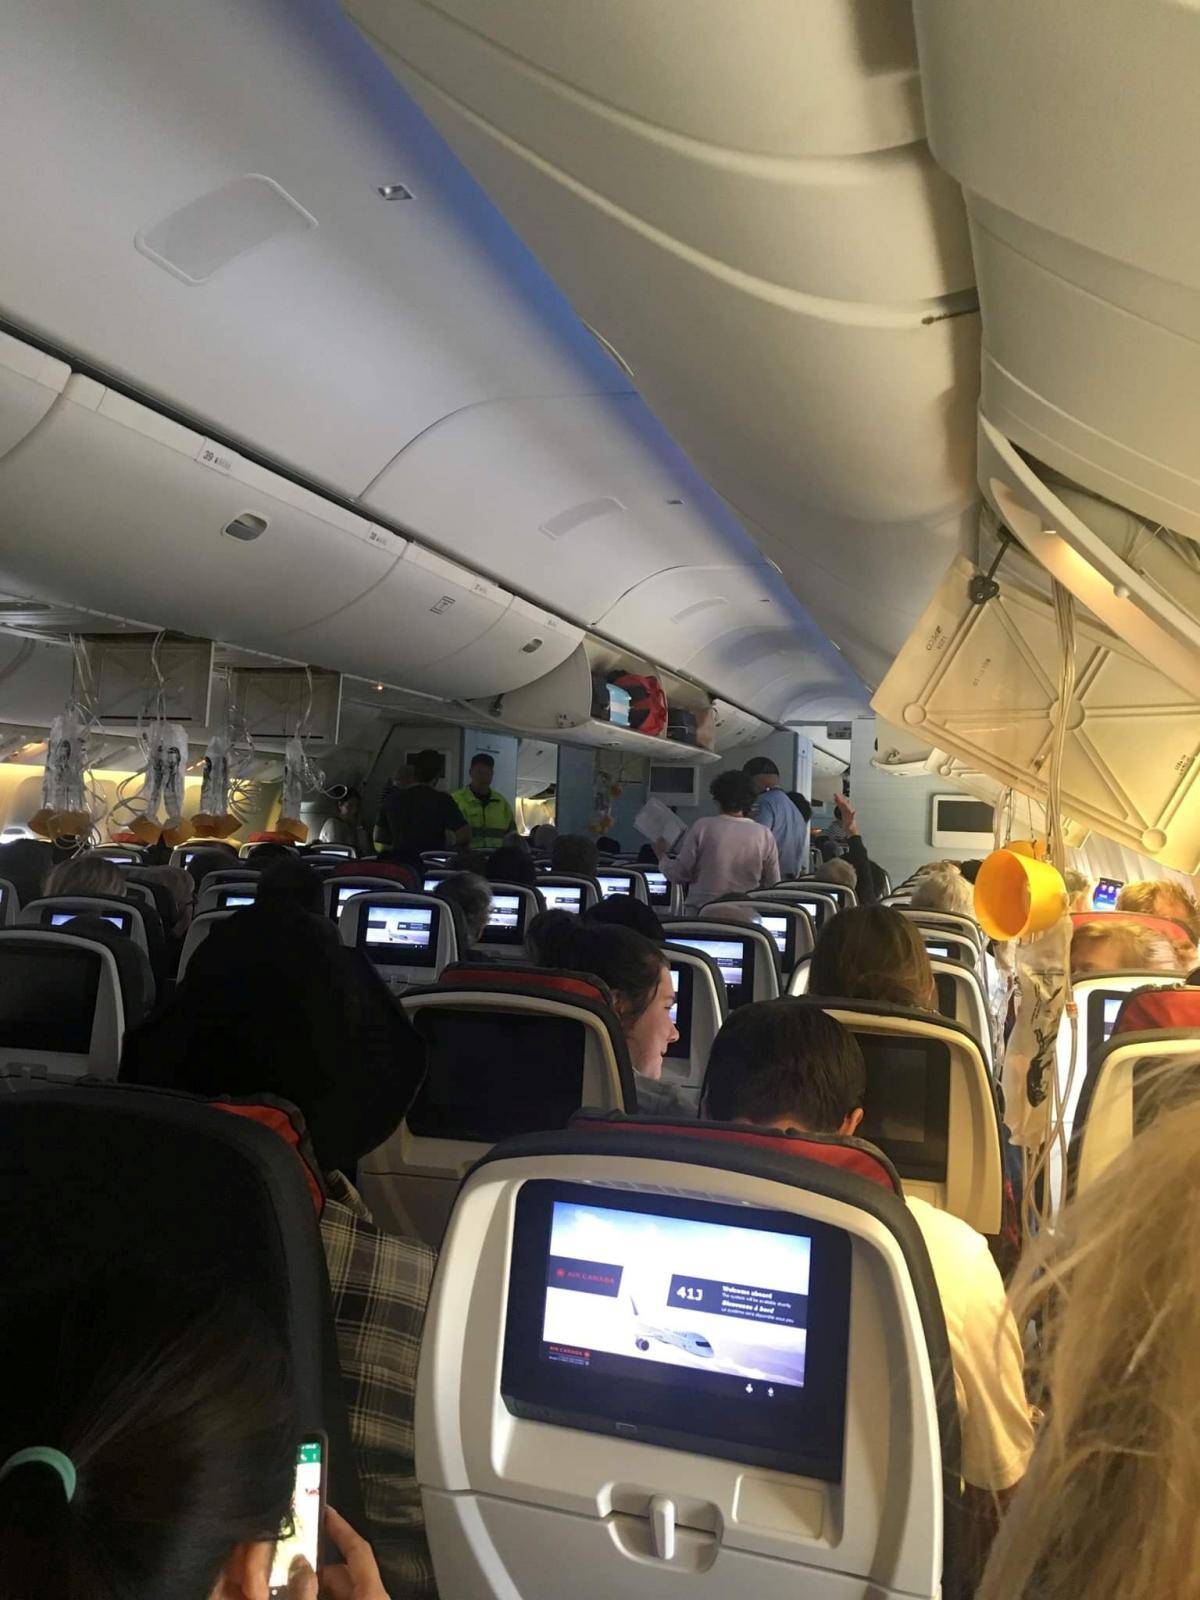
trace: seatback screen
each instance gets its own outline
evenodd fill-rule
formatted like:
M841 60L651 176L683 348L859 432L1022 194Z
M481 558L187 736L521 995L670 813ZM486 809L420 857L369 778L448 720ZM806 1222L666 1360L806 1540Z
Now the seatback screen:
M1087 1051L1089 1056L1110 1038L1122 1005L1129 997L1129 992L1122 990L1092 990L1086 997L1087 1027L1086 1031Z
M902 1178L944 1183L948 1160L950 1051L944 1040L868 1033L854 1027L867 1067L866 1104L858 1135L878 1146L891 1158Z
M676 998L671 1014L674 1023L679 1032L679 1039L669 1046L666 1053L667 1059L690 1062L692 1044L691 1039L691 1024L695 970L685 962L671 962L669 970Z
M792 934L790 919L784 915L760 913L758 919L760 923L773 939L781 959L786 967L790 965Z
M600 888L603 900L618 895L630 895L636 893L632 874L626 873L596 873L596 879Z
M925 941L926 952L929 956L945 959L952 959L952 954L950 946L944 943Z
M426 1042L426 1076L405 1121L415 1136L491 1144L504 1138L565 1127L582 1105L584 1058L584 1026L565 1017L437 1006L419 1009L413 1023Z
M689 1198L541 1181L523 1184L517 1202L502 1386L504 1403L513 1414L838 1481L842 1470L850 1278L850 1244L843 1232L799 1217Z
M425 893L430 894L435 893L443 880L451 874L443 872L426 873L423 883L423 889Z
M481 943L519 944L523 941L525 929L525 897L500 889L493 891L491 912L483 933Z
M658 871L648 870L641 874L646 886L649 899L652 905L669 905L671 900L671 885L665 873Z
M243 909L254 905L256 897L253 893L248 893L235 888L218 894L219 905L223 909Z
M561 910L575 914L580 914L584 890L580 885L551 885L541 884L539 888L548 910Z
M84 1055L89 1052L102 958L99 945L91 951L47 944L34 950L6 948L0 968L0 1045L11 1048Z
M361 884L342 885L338 887L333 898L332 914L335 919L339 917L348 902L357 896L379 888L376 882L369 887Z
M128 913L101 913L90 910L83 911L53 912L49 915L48 925L53 928L63 927L82 917L96 917L116 928L119 933L129 936L132 930L132 920Z
M370 905L359 923L359 943L370 960L381 966L399 966L434 967L436 963L436 921L434 908L417 906Z
M754 950L750 940L733 937L677 937L673 934L670 942L705 953L715 960L725 983L729 1008L733 1009L751 1000L753 996L753 972Z

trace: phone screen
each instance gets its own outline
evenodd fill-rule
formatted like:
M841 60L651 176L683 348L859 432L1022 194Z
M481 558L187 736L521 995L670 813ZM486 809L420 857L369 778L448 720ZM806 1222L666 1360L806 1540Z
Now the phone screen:
M315 1572L318 1566L321 1526L325 1496L326 1443L322 1435L309 1435L299 1445L293 1494L291 1531L283 1531L276 1545L269 1581L269 1593L273 1600L284 1600L287 1594L288 1575L291 1564L297 1555L303 1554Z
M1108 910L1115 909L1119 891L1123 884L1123 880L1100 878L1093 893L1093 910Z

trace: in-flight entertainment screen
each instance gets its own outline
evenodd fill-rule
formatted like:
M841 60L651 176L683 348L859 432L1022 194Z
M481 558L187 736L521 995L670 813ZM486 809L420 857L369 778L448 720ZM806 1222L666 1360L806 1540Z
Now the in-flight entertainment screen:
M523 897L515 893L501 892L493 891L491 912L480 942L514 944L523 942L525 921Z
M580 913L583 890L581 885L552 885L540 884L538 886L548 910L561 910L575 914Z
M753 988L752 975L753 952L746 939L707 937L701 938L677 937L673 935L670 942L702 952L712 957L717 964L726 986L728 1006L732 1009L750 1000Z
M379 965L406 966L433 966L435 961L434 910L427 906L376 905L368 907L365 926L360 927L360 940L369 958Z

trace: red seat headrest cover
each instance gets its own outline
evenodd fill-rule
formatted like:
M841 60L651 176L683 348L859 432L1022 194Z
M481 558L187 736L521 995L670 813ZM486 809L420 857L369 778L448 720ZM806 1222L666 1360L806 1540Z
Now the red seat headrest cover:
M395 883L403 889L420 891L421 886L414 872L401 864L366 860L344 860L327 875L327 880L348 877L376 878Z
M476 966L469 962L460 962L444 968L438 979L438 986L483 987L500 987L519 990L549 998L575 998L612 1008L612 999L607 986L597 978L567 971L512 964L483 964Z
M641 1118L620 1113L599 1114L585 1111L572 1118L571 1126L601 1131L680 1134L726 1143L734 1143L810 1160L851 1173L898 1195L903 1193L900 1179L892 1163L883 1153L864 1141L839 1135L824 1135L753 1127L749 1125L651 1117Z
M1135 992L1123 1003L1111 1035L1152 1030L1197 1030L1200 1044L1200 987L1183 986L1178 988L1148 989Z
M267 1100L255 1102L222 1099L209 1102L213 1109L245 1118L269 1129L293 1148L302 1165L308 1189L318 1218L323 1213L325 1199L324 1187L304 1122L298 1112L281 1102Z

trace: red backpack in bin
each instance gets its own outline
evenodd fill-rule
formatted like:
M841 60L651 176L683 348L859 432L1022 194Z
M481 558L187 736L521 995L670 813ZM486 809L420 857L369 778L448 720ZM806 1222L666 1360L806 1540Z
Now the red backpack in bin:
M609 674L606 682L627 692L631 698L629 727L646 735L659 736L665 732L668 719L668 706L665 692L658 677L617 671Z

